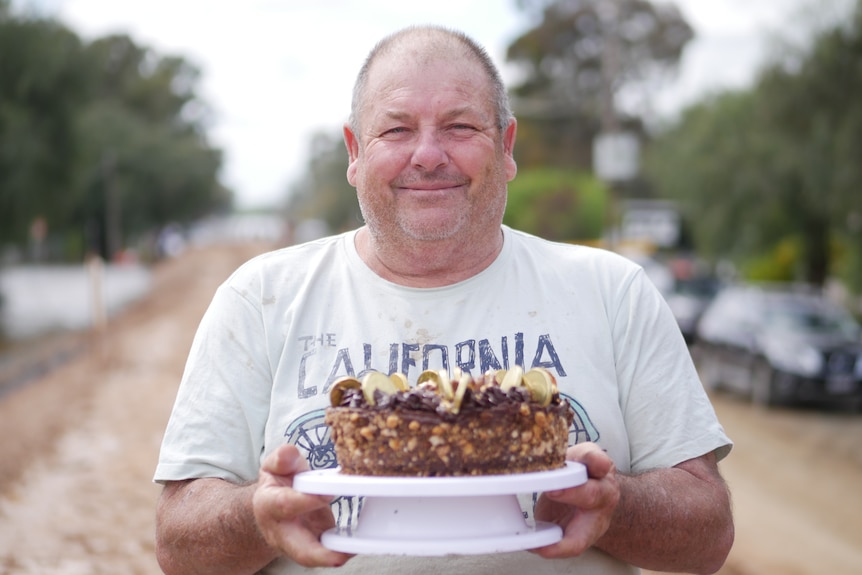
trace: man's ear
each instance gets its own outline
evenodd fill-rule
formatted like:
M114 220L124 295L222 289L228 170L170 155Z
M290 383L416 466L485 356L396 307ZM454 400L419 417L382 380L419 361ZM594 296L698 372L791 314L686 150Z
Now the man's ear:
M515 142L517 129L517 122L515 118L512 118L503 134L503 146L506 165L506 170L507 180L509 181L513 180L517 172L517 166L513 156Z
M354 133L348 123L343 126L343 135L348 154L349 160L347 171L347 179L349 183L355 187L355 180L357 167L357 163L359 155L359 143L358 138Z

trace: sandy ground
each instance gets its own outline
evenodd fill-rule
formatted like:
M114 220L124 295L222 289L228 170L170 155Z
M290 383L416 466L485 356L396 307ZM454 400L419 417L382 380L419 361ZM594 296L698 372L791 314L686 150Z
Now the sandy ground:
M0 574L13 575L159 574L153 554L154 506L159 489L150 482L160 441L193 332L217 284L241 262L263 249L262 245L197 249L155 269L153 294L110 323L105 333L89 337L87 352L0 400ZM804 410L760 410L727 395L713 397L717 411L737 446L721 467L733 491L737 528L737 539L722 575L854 575L862 573L862 416Z

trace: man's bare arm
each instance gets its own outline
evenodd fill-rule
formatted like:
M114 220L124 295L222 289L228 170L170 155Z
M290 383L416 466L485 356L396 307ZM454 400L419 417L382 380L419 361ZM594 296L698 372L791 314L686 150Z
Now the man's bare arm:
M536 507L536 518L557 523L564 529L563 541L532 551L544 557L555 558L575 556L594 546L625 562L656 571L679 571L691 573L713 573L721 567L732 545L734 533L728 490L718 471L715 457L712 453L682 463L670 469L655 470L635 476L618 474L606 454L593 444L580 444L569 448L568 459L585 463L590 479L582 486L546 493L541 496Z
M192 480L166 483L157 506L156 552L160 566L166 575L177 575L206 572L215 575L235 575L255 573L275 558L278 553L266 543L256 526L252 505L255 484L240 486L219 479L205 478Z
M335 525L327 496L301 494L292 489L293 475L307 469L307 464L294 446L284 445L268 456L263 465L257 482L244 485L236 485L220 479L207 478L167 483L158 502L156 548L159 563L166 575L179 575L203 573L218 575L239 575L255 573L281 554L304 566L340 566L352 556L324 548L318 541L322 532Z
M719 472L714 452L683 462L673 468L651 471L635 476L619 475L620 499L607 532L597 543L597 547L618 558L647 569L663 571L680 571L706 574L716 572L724 562L734 541L734 530L729 491Z

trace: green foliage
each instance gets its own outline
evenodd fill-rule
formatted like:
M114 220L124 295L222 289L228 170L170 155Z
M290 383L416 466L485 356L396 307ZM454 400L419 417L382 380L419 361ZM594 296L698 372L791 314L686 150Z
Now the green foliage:
M796 276L796 269L799 263L800 255L800 241L795 238L788 238L779 242L777 246L765 254L747 257L742 263L741 268L743 276L751 281L762 282L789 282L794 280Z
M548 239L562 241L593 240L600 237L606 220L607 204L607 191L604 185L593 177L576 171L546 168L522 171L509 185L508 201L504 221L507 225Z
M604 0L548 0L519 4L524 9L541 14L541 21L514 41L507 50L507 60L516 64L524 71L524 80L513 90L517 96L539 95L573 107L580 107L596 115L600 114L608 88L613 94L624 85L643 82L652 69L675 68L686 44L695 34L673 4L654 4L647 0L617 0L611 3Z
M81 43L74 34L51 22L5 18L0 21L0 242L25 237L31 221L39 213L52 220L62 216L68 206L64 199L78 159L75 130L76 112L87 99L87 76L81 73L84 59Z
M789 269L776 255L791 237L797 244L798 265L793 267L794 277L818 285L840 271L858 291L860 274L845 262L859 262L862 249L862 225L853 224L862 218L862 101L858 96L862 89L862 1L851 20L818 33L807 50L785 50L785 57L764 69L754 87L748 91L722 94L688 109L677 125L660 136L646 155L645 165L657 188L680 203L691 224L697 246L707 255L729 256L741 263L749 253L772 253L775 268ZM847 247L844 269L834 266L836 242Z
M843 279L847 285L854 287L857 293L862 292L862 260L862 251L857 244L852 246L845 242L841 244L841 248L836 259L834 268L836 276Z
M85 45L75 33L49 19L19 17L0 11L0 243L24 245L32 222L41 217L48 223L50 244L64 246L53 253L79 259L87 251L98 251L108 257L154 230L172 222L187 222L231 205L231 195L217 180L222 161L221 152L210 145L205 135L207 108L196 95L199 70L180 57L159 55L124 36L110 36Z
M677 126L664 134L646 151L646 168L662 193L676 199L684 217L692 223L692 232L696 245L708 256L742 256L781 236L783 206L764 158L767 132L760 126L762 122L756 102L749 93L727 93L688 109Z
M516 148L516 158L522 168L549 165L590 169L592 165L592 142L600 131L625 130L642 133L642 122L637 109L649 109L647 97L668 74L674 71L684 49L693 36L692 29L672 4L635 0L518 0L517 5L538 23L508 45L506 60L518 69L520 82L511 89L514 110L519 119L519 140L523 143ZM637 102L624 113L617 109L616 95L626 89L628 102Z

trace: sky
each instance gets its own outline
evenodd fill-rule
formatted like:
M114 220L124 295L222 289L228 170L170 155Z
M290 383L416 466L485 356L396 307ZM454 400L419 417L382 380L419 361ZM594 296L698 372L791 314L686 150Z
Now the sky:
M200 94L213 111L210 141L226 153L222 181L235 192L238 206L245 209L282 205L289 187L305 170L309 137L318 130L337 134L348 115L353 80L367 53L382 36L408 25L433 23L461 29L486 47L506 78L505 47L532 23L514 8L515 0L437 0L433 3L392 0L22 0L17 3L33 5L58 18L87 41L113 33L128 33L134 41L164 55L181 55L201 68ZM678 77L655 95L654 108L661 117L671 117L680 107L716 90L748 86L768 50L768 35L787 21L801 0L678 0L674 2L698 34L685 51ZM826 6L846 0L825 0Z

